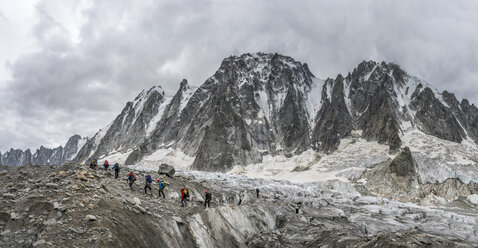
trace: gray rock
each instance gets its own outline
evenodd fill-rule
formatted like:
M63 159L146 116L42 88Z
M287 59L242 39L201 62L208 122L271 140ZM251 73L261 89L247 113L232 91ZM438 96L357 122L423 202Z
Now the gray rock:
M58 188L59 186L59 184L53 183L46 183L45 186L52 188Z
M164 174L170 177L172 177L175 173L175 168L173 166L166 164L161 164L159 167L158 172L160 175Z
M390 165L390 172L402 177L415 176L417 173L417 164L413 157L409 148L405 147L406 148L403 148L400 154L395 157L392 161Z
M4 198L11 199L15 199L16 195L14 194L8 193L4 193L3 196Z
M15 220L19 218L19 216L15 213L11 213L11 220Z
M4 230L4 231L0 233L0 236L4 236L12 232L8 229Z
M96 219L97 218L93 215L86 215L85 218L85 220L90 221L95 221Z
M45 225L52 225L57 223L56 219L54 218L48 220L43 223Z
M144 208L139 205L135 205L134 208L135 209L136 209L142 213L143 213L143 214L147 212Z
M46 241L42 239L43 240L39 240L34 243L33 242L33 247L36 247L41 245L46 244Z
M127 198L123 200L126 201L124 202L130 205L134 205L137 203L135 201L128 198Z
M71 227L68 229L78 234L82 234L86 233L86 231L79 227Z

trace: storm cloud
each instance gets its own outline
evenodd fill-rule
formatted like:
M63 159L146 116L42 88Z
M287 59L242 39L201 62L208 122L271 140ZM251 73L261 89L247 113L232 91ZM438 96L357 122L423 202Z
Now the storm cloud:
M339 1L262 1L252 0L230 1L213 0L195 1L138 1L126 0L104 1L75 1L50 0L40 1L33 6L28 35L35 48L21 50L13 39L4 39L0 51L6 53L15 47L15 59L0 57L5 65L0 74L0 152L10 148L35 148L41 145L52 147L62 144L72 135L92 136L97 130L112 121L126 103L134 98L141 90L160 84L171 95L177 90L180 80L186 78L191 84L199 85L212 75L225 57L251 52L277 52L307 63L314 74L320 78L334 77L339 73L345 74L363 60L395 62L410 73L420 77L439 89L455 92L459 98L467 98L478 104L478 5L477 1L447 1L443 0L415 1ZM0 31L15 28L8 13L0 6Z

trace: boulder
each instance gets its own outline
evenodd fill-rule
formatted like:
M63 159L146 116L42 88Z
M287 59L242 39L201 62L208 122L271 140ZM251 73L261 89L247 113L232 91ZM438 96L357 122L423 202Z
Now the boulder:
M97 218L93 215L86 215L85 219L88 221L95 221L96 219Z
M159 167L158 173L161 175L164 174L168 176L168 177L172 177L175 173L175 170L173 166L166 164L161 164Z
M58 184L54 183L46 183L45 186L52 188L57 188L60 186Z
M145 214L146 212L146 210L142 207L138 205L136 205L135 204L134 209L136 209L142 213Z
M36 247L41 245L46 244L46 241L42 239L43 240L35 241L37 242L33 243L33 247Z
M14 199L15 198L15 194L5 193L4 192L3 197L9 199Z
M416 161L415 161L409 148L408 147L404 147L401 153L395 157L390 165L390 173L394 173L398 176L404 177L415 176L417 173L417 166Z

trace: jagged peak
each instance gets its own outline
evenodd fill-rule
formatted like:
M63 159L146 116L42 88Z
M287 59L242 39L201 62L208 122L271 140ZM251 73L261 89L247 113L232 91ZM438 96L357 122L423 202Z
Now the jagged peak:
M247 70L254 70L263 69L268 67L271 68L278 67L282 66L286 68L300 68L307 72L312 77L314 77L310 71L307 64L303 64L300 62L295 60L291 57L276 53L265 53L260 52L256 53L247 53L240 55L233 55L228 57L223 60L221 64L220 69L224 70L233 66Z
M179 91L183 92L189 89L190 87L190 86L187 80L185 79L183 79L180 84L180 86Z
M157 85L150 88L150 89L146 91L145 89L142 90L134 100L135 103L142 100L143 99L149 97L152 93L157 92L164 96L164 91L161 86Z
M364 81L367 81L371 79L373 80L378 76L387 74L392 77L395 81L402 82L405 80L408 75L398 64L390 62L382 61L380 63L372 60L365 61L364 59L356 68L354 68L352 72L347 75L348 80L354 76L359 77Z

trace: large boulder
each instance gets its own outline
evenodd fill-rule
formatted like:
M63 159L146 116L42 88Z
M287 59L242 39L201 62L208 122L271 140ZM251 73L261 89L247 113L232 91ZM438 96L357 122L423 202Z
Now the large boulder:
M161 164L159 167L158 173L161 175L164 174L170 177L171 177L175 174L175 170L173 166L166 164Z
M411 152L409 148L408 147L404 147L401 153L394 158L390 165L390 172L396 174L397 176L404 177L411 177L416 175L417 173L417 164L413 157Z

